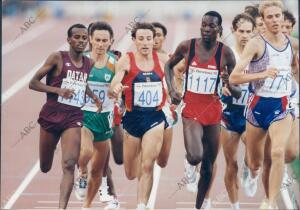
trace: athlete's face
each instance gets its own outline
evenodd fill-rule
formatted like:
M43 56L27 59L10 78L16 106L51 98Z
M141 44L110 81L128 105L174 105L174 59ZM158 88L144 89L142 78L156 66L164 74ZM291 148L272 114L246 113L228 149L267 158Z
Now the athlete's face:
M88 41L88 34L87 29L83 28L73 28L72 31L72 36L67 38L68 43L69 43L71 48L75 50L74 51L79 53L84 51L87 45Z
M154 43L154 39L153 36L154 36L153 32L149 29L138 29L136 32L136 38L133 38L133 40L136 46L138 52L142 54L143 55L147 55L151 53L152 53Z
M292 32L293 29L292 22L288 20L284 20L284 22L282 24L281 29L283 34L288 35L290 36Z
M220 29L218 23L218 18L213 16L207 16L209 15L202 17L202 22L200 30L201 30L201 34L202 38L205 42L209 42L214 41L217 39L217 34L219 33Z
M92 52L93 50L96 54L101 55L105 54L112 43L112 39L108 30L95 30L92 35L91 37L90 35L90 40L92 47Z
M281 32L281 25L283 21L283 17L282 10L280 7L275 6L271 6L266 8L265 8L263 12L264 14L263 20L266 26L266 29L270 32L276 34L280 32Z
M157 27L155 27L155 32L154 45L153 49L156 50L160 50L162 47L164 40L165 42L165 37L163 33L163 30L161 28Z
M264 23L262 17L258 17L255 19L256 23L256 30L255 28L256 32L257 32L261 34L263 34L265 32L266 28Z
M237 28L235 32L234 30L234 34L237 42L239 46L244 47L251 37L253 32L253 24L250 22L246 20L242 19L241 18L237 24L238 27Z

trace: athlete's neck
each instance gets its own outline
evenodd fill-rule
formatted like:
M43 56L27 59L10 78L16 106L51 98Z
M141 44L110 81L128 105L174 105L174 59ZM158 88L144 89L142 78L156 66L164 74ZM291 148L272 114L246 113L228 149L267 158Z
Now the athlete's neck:
M106 53L102 54L97 54L95 50L94 52L92 49L91 54L92 61L93 60L96 62L100 61L100 62L106 59L107 56Z
M103 68L105 65L106 67L108 56L105 52L105 54L91 54L91 58L95 61L95 66L98 68ZM93 57L94 56L96 57Z
M167 54L167 52L161 48L153 51L155 51L155 52L163 54Z
M217 40L211 40L210 42L206 42L202 39L201 38L200 43L206 50L209 50L215 47L217 43Z
M237 42L234 47L234 48L239 55L241 55L243 51L245 46L243 45L239 45Z
M78 68L81 68L83 64L83 56L82 52L77 52L73 49L71 47L68 53L70 59L73 64L74 65Z
M148 54L144 54L137 52L136 51L135 55L137 59L145 61L152 60L152 52Z
M71 59L72 60L77 63L81 62L82 60L82 52L76 52L74 49L70 48L68 53Z
M271 32L267 30L263 35L270 43L275 44L282 43L282 42L285 38L284 34L282 32L276 33L277 34Z

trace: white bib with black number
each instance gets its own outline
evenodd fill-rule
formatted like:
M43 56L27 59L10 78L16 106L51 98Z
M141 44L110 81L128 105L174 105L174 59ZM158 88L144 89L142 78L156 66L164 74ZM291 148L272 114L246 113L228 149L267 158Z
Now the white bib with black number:
M162 86L162 82L141 82L137 83L134 83L134 106L145 107L156 107L160 105L162 101L163 95Z
M194 66L189 66L188 77L187 86L187 90L194 93L201 94L214 94L216 86L216 82L218 77L218 70L210 70L202 68L192 67Z
M64 98L61 96L58 97L58 102L64 104L71 105L69 106L81 107L84 105L85 101L84 102L86 87L86 83L81 81L73 80L65 78L66 79L63 79L61 86L62 90L64 88L74 90L74 94L72 98L68 99Z
M233 97L232 102L232 103L236 105L240 105L244 106L247 105L249 94L249 83L245 83L245 84L240 85L242 93L239 99L237 99Z
M108 91L110 83L97 82L93 81L89 81L88 84L92 92L103 102L102 107L102 111L100 112L106 112L113 111L114 107L114 101L108 98ZM86 103L84 107L81 109L84 110L94 112L96 112L98 109L93 99L88 96L86 96Z
M269 77L265 79L264 85L261 87L257 93L257 95L264 97L267 97L280 98L284 96L287 96L291 94L292 86L292 80L291 67L289 66L275 66L278 71L277 77L275 79L269 78ZM266 68L268 69L271 67L269 66Z

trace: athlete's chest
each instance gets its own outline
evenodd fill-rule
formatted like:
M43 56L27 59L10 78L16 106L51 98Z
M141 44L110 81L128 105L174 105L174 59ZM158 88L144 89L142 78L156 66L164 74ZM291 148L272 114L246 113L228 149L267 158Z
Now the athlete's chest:
M158 74L154 71L149 71L151 72L139 72L136 76L134 80L134 82L154 82L161 81L161 80Z

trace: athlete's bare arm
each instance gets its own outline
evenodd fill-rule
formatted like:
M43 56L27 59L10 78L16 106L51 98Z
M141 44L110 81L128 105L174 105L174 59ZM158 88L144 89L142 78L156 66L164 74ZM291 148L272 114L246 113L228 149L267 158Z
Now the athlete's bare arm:
M277 75L277 70L274 68L267 69L267 70L262 72L256 73L246 74L245 75L244 70L253 58L258 58L263 55L264 48L264 44L262 40L256 37L252 39L246 44L246 45L241 56L241 58L234 68L229 78L229 83L232 84L241 84L257 80L264 79L268 77L275 79Z
M57 76L61 73L62 69L63 61L60 53L58 52L53 52L47 59L43 65L35 74L31 80L29 84L29 88L37 91L42 92L54 93L59 95L65 98L70 98L74 95L74 90L66 89L62 89L57 87L53 87L45 84L40 81L43 78L48 74L53 77Z
M187 57L188 49L190 44L190 40L187 40L180 43L175 52L167 62L165 65L165 74L166 82L168 87L170 98L171 96L172 103L177 105L179 104L181 100L181 96L176 90L176 86L173 81L174 81L174 66L182 60L182 59Z
M291 42L293 50L294 55L293 53L292 71L293 75L298 84L299 84L299 40L293 37L290 37Z
M224 45L223 52L223 57L221 66L222 72L226 72L229 76L231 74L233 69L236 64L235 57L233 52L228 46ZM238 99L241 95L241 88L237 86L231 85L229 83L227 79L225 80L223 79L225 86L230 92L230 93L233 97Z
M119 94L127 87L125 86L123 86L121 82L123 79L126 73L129 69L129 62L130 64L129 58L127 54L123 55L125 56L122 56L116 65L116 69L115 70L116 72L114 77L110 85L109 92L109 97L113 97L117 99L118 99Z

